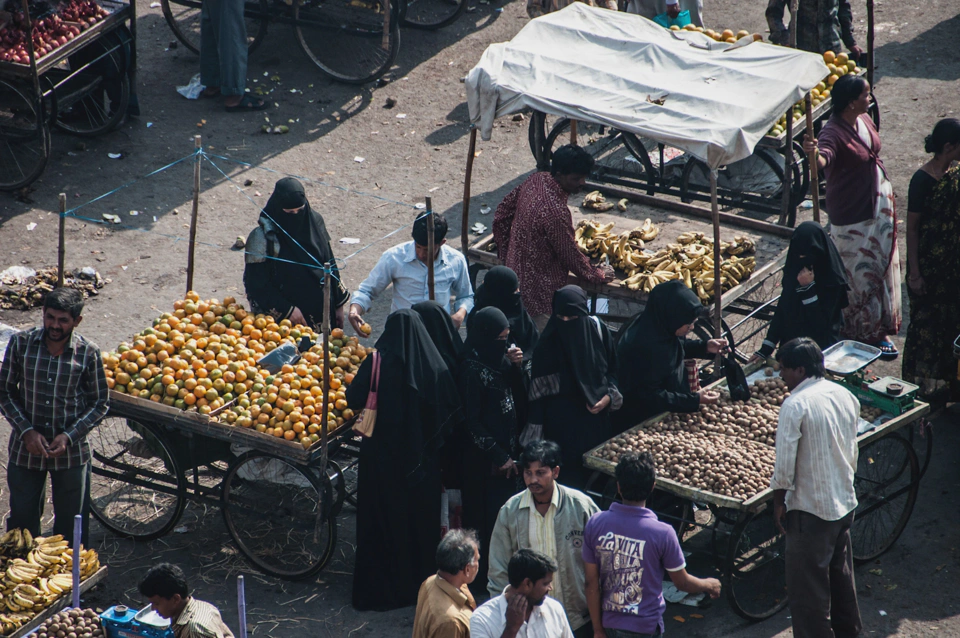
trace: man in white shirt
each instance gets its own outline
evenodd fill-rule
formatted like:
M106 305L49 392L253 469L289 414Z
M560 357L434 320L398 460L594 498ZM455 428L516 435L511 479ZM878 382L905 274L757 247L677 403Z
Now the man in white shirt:
M553 579L558 567L555 561L542 553L529 549L520 549L511 558L508 565L509 585L504 589L502 594L492 598L475 610L470 621L470 638L574 638L562 605L548 595L553 588Z
M427 216L421 214L414 223L412 232L413 240L390 248L384 253L365 281L361 284L352 296L348 319L360 337L366 337L370 334L361 329L364 324L363 314L370 309L373 300L392 283L394 288L391 312L412 307L416 303L429 300L427 256L428 251ZM448 226L444 216L434 212L434 288L436 301L450 314L455 326L459 328L474 304L467 262L463 254L445 245Z
M858 457L857 429L860 407L858 400L845 388L823 378L825 372L822 351L810 338L799 338L786 343L780 350L781 375L791 393L781 406L776 438L776 461L771 487L774 491L774 516L777 526L786 536L786 583L795 638L843 638L857 636L862 628L854 578L850 530L857 505L854 480Z

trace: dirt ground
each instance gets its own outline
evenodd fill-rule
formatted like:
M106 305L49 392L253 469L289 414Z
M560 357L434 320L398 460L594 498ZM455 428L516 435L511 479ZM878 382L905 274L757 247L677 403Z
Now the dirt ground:
M78 209L66 225L67 267L93 266L112 281L87 307L82 332L107 349L139 330L183 295L193 168L188 160L146 179L137 179L193 152L193 136L201 133L206 151L226 158L203 163L195 288L205 297L242 296L242 255L229 249L237 236L247 236L280 173L303 176L312 206L324 215L339 257L348 257L342 275L351 289L361 281L384 249L408 238L404 229L353 256L354 251L410 222L424 196L432 195L435 209L446 212L452 228L458 228L468 127L463 78L489 44L510 39L527 21L522 2L479 1L458 23L435 34L403 30L400 54L386 86L351 87L324 80L293 43L289 26L274 26L249 62L250 86L268 85L273 106L266 114L226 114L217 100L186 101L174 91L197 71L198 59L182 47L168 48L173 38L159 10L140 0L138 91L142 114L106 137L87 141L56 134L45 175L23 199L0 194L0 268L21 264L35 267L56 265L57 193L66 192L70 208L118 188L123 190ZM217 511L191 504L177 533L144 545L117 539L93 524L93 539L112 575L86 601L93 605L142 604L135 587L146 566L164 559L184 566L199 596L220 606L229 625L237 628L235 575L246 574L250 629L257 636L408 636L414 610L359 614L350 605L354 518L348 505L341 520L335 560L313 582L289 583L258 575L237 555ZM935 421L936 448L912 518L898 544L875 564L856 570L866 636L960 635L960 599L956 586L960 543L957 411L941 414ZM960 110L960 60L953 56L960 19L956 0L931 0L922 6L877 0L877 97L881 106L883 157L904 208L909 177L924 160L921 142L936 120ZM492 227L492 215L480 215L480 207L493 207L534 168L527 144L527 123L506 118L495 126L492 142L479 144L474 171L471 219ZM791 635L788 610L760 624L745 623L721 599L694 619L689 608L668 607L670 635L770 638ZM709 26L766 32L762 3L739 0L707 1L704 15ZM0 321L17 326L36 324L38 313L0 311ZM288 135L260 134L265 117L291 127ZM390 299L380 299L370 317L374 326L382 325ZM864 43L865 4L854 2L859 39ZM104 212L121 216L123 225L96 225ZM347 237L361 239L358 245L337 242ZM450 244L460 245L455 231Z

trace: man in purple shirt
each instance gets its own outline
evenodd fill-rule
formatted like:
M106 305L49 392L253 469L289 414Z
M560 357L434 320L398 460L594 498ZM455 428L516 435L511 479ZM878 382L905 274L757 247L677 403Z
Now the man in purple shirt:
M700 579L688 574L676 532L668 524L659 522L656 515L644 505L654 489L656 474L654 458L649 452L622 455L614 472L622 503L612 503L610 510L593 515L585 527L582 553L586 576L586 595L595 638L631 638L659 636L663 631L662 615L665 608L662 589L664 571L668 572L674 585L682 591L690 593L707 592L713 599L720 595L720 582L715 578Z

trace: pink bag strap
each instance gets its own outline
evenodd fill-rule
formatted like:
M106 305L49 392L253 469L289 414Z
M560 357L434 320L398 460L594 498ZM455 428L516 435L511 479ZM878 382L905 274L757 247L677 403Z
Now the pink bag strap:
M377 394L379 386L380 368L381 359L378 352L373 352L373 357L370 388L365 407L371 409L377 409Z

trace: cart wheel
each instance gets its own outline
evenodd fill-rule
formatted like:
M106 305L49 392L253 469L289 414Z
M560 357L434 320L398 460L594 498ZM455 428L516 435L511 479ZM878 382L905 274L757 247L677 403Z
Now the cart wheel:
M879 106L874 93L871 89L870 97L871 96L870 104L868 107L868 113L873 120L878 132L880 129L881 119Z
M400 25L425 30L436 30L451 24L461 17L467 8L467 0L400 0L402 3L400 9Z
M36 98L32 96L32 89L28 89L0 80L0 190L13 191L28 185L37 179L43 173L51 148L50 130Z
M302 4L294 2L293 9L297 37L305 53L322 71L337 80L351 84L363 84L379 78L391 67L398 53L400 44L398 0L307 0ZM385 10L389 5L391 13L389 20L385 19Z
M733 532L728 550L724 585L730 605L737 614L748 620L763 620L782 610L788 604L785 580L785 538L776 527L772 515L772 507L767 507L759 513L744 516Z
M588 479L584 489L584 493L588 494L602 510L607 510L613 502L619 502L616 480L608 475L598 471L594 471Z
M200 50L201 15L201 0L161 0L161 6L164 17L175 37L193 53L199 54ZM261 43L266 35L270 12L268 0L245 0L244 10L245 24L248 42L248 52L253 52Z
M95 137L115 129L124 120L130 95L130 81L123 49L124 43L115 31L69 57L69 69L55 70L55 75L63 75L65 79L57 80L56 97L57 110L55 125L63 131L82 137Z
M917 457L910 443L896 432L876 440L860 450L855 482L855 487L858 504L851 530L854 560L860 563L875 559L888 550L902 533L911 515L919 488L920 472Z
M933 433L932 424L925 418L913 423L907 430L908 439L917 456L920 469L920 480L924 477L928 468L932 454L933 442Z
M154 426L108 415L87 437L92 453L92 471L90 493L91 511L100 523L117 535L142 541L149 540L165 535L178 523L186 503L186 483L175 457L159 429Z
M760 208L767 210L779 210L784 178L783 162L779 153L761 148L751 156L720 168L718 172L718 200L723 205L747 209ZM704 162L692 157L687 162L681 175L680 192L681 200L686 203L696 200L710 202L710 170ZM799 190L804 184L800 166L796 161L792 167L791 202L798 206L804 194Z
M334 501L331 483L327 476L320 477L312 470L275 456L252 451L239 456L231 465L223 482L222 495L222 510L226 526L241 552L258 568L269 575L291 580L306 579L318 573L330 561L337 537L336 519L333 513Z
M603 182L627 186L640 187L653 194L656 184L655 173L641 142L633 135L621 132L608 126L600 125L589 122L577 121L577 144L591 155L595 162L591 178ZM570 119L562 118L555 123L546 139L545 148L550 157L559 148L570 143ZM627 143L628 136L633 139Z

